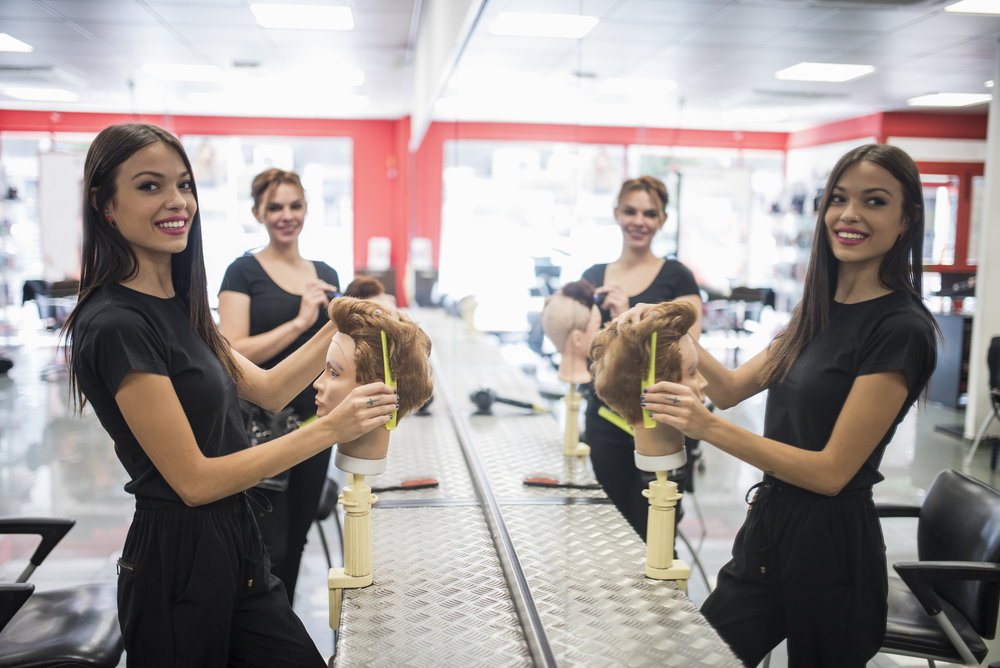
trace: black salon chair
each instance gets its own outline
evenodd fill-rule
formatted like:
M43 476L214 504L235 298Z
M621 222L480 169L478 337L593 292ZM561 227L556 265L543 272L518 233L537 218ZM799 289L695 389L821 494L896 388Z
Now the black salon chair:
M892 564L901 579L889 578L888 621L882 652L925 658L932 668L936 660L978 667L988 653L983 639L994 639L1000 603L1000 491L955 470L944 470L936 477L921 507L876 504L880 517L917 517L918 561Z
M118 665L123 649L117 611L117 587L115 582L96 583L42 592L34 592L34 586L25 581L75 523L73 519L49 518L0 518L0 534L39 534L42 540L15 584L0 584L0 668L55 668L72 667L113 668Z
M321 539L321 543L329 568L334 568L322 523L332 515L334 516L334 523L339 537L341 549L343 545L343 535L339 520L335 512L339 498L339 487L333 479L327 477L320 498L315 523Z

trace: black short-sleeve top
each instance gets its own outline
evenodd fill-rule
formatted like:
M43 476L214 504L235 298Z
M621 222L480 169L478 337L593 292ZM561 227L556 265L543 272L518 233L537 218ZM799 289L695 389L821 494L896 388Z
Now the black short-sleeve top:
M906 376L909 394L890 427L859 471L844 489L849 490L870 487L884 478L878 470L884 451L899 425L925 387L936 365L935 330L930 316L915 295L899 291L853 305L830 301L829 328L805 346L784 380L768 388L763 436L807 450L820 451L826 446L856 378L863 375L902 370Z
M673 300L682 296L699 294L699 289L692 272L678 260L666 259L660 270L650 285L637 295L629 297L629 306L633 307L641 303L654 304ZM604 282L607 264L598 264L592 266L585 271L582 278L589 282L596 288L604 286ZM610 311L601 308L602 324L611 320Z
M277 327L294 319L300 311L301 296L285 291L276 284L253 255L248 254L237 258L227 269L220 290L238 292L250 296L250 337L271 331ZM270 369L285 359L304 344L329 321L325 308L318 307L319 315L315 323L275 356L259 365L262 369ZM316 393L310 384L289 403L301 420L310 417L316 412L315 397ZM324 262L313 261L319 279L339 288L339 278L337 272Z
M239 410L236 386L206 342L191 326L187 306L180 297L161 299L115 284L98 287L80 306L72 337L72 365L79 387L91 404L102 425L113 440L116 453L131 479L124 487L127 492L143 496L180 501L179 497L155 467L128 426L115 399L120 383L128 372L134 370L169 377L201 452L209 458L225 455L250 447Z

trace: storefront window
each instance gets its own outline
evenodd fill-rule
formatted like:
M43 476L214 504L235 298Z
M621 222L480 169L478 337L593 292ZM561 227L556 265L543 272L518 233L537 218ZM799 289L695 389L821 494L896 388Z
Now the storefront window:
M624 146L553 143L457 140L445 142L439 290L457 301L471 295L476 301L475 326L484 331L525 331L525 313L539 311L550 286L577 279L590 264L616 260L621 248L621 237L613 215L615 197L624 177Z
M967 257L967 263L970 265L977 265L980 251L981 228L983 217L984 176L974 176L972 179L972 189L969 231L969 239Z

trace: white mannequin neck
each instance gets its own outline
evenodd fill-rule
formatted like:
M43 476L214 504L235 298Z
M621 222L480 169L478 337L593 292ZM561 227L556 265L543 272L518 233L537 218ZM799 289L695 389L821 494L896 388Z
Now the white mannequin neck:
M589 343L584 345L585 332L578 330L574 330L568 335L562 352L558 375L559 380L573 384L581 384L590 382L592 378L588 369Z
M640 425L634 428L636 451L643 456L655 457L673 454L683 449L684 445L684 435L677 430L665 424L657 423L654 428L644 428Z
M386 458L389 444L390 432L383 427L377 427L353 441L337 444L337 449L347 456L359 459L378 460Z

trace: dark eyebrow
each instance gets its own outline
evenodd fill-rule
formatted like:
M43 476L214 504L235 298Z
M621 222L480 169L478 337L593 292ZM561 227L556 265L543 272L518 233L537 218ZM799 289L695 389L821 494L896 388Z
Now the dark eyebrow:
M865 194L875 192L883 192L892 197L893 193L885 188L875 187L871 188L861 191ZM835 190L845 190L844 188L836 184L833 188Z
M331 360L328 360L328 364L336 366L341 372L343 372L343 368L340 364L335 361Z
M689 372L695 368L697 366L698 360L696 360L692 362L688 369Z
M167 178L163 174L152 171L147 170L138 173L132 177L132 181L140 177L140 176L147 175L162 179ZM180 174L180 178L189 177L191 172L185 171Z

